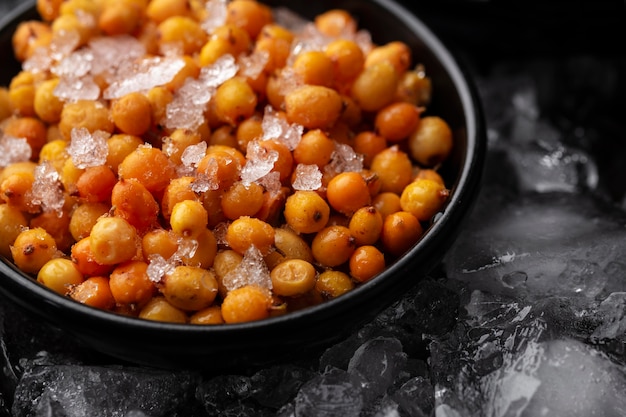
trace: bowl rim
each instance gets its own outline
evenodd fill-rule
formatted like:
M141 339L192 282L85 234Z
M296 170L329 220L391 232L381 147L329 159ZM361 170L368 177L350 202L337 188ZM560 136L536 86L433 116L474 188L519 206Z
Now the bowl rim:
M455 235L473 203L478 190L486 152L486 137L485 124L476 88L466 70L449 49L422 20L403 6L393 0L370 0L379 7L387 10L415 34L441 64L450 79L459 98L465 122L466 145L455 183L451 190L451 196L444 210L436 221L425 232L421 239L407 252L391 264L379 275L338 298L329 300L321 304L279 316L251 322L209 326L151 321L122 315L88 306L58 294L40 284L19 270L8 260L0 260L0 273L5 279L0 288L1 293L29 311L41 314L41 308L48 312L60 310L65 317L73 316L76 321L89 321L93 327L103 326L119 328L134 332L166 331L173 335L214 335L218 337L222 334L256 332L266 329L303 325L341 317L341 313L352 306L355 299L375 300L382 291L390 291L393 283L388 277L411 265L409 259L419 255L420 260L430 256L443 256L433 253L442 250L440 244ZM4 32L17 23L19 18L34 11L36 0L30 0L20 3L0 19L0 31ZM28 300L34 298L45 305L34 306ZM52 320L49 313L45 318L57 324L59 320Z

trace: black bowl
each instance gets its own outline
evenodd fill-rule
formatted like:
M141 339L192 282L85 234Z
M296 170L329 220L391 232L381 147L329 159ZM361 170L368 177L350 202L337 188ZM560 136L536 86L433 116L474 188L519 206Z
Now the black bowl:
M453 152L442 171L451 187L451 197L445 210L414 247L377 277L343 296L320 305L282 316L255 322L214 326L204 326L160 323L118 315L86 306L52 292L27 276L6 260L0 261L0 294L23 309L59 328L96 350L127 361L158 367L222 370L264 365L281 360L304 357L346 337L358 326L368 321L404 294L437 265L458 234L462 222L470 210L478 192L486 147L486 136L480 104L471 81L450 52L426 25L401 6L390 0L319 0L306 2L286 1L270 1L271 6L286 6L309 19L330 8L344 8L357 17L360 26L370 31L375 42L380 44L401 39L411 47L415 62L423 63L433 83L433 100L427 112L443 117L453 128L455 144ZM37 18L34 1L30 0L3 19L0 29L0 50L4 58L0 71L0 84L6 86L21 67L12 58L11 36L20 21Z

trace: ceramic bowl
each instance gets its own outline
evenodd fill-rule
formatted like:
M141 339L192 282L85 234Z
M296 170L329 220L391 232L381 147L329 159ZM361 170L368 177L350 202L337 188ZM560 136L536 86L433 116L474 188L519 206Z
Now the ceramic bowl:
M269 1L270 6L287 6L308 19L330 8L344 8L358 18L360 27L369 30L375 42L380 44L395 40L405 41L427 70L433 84L433 100L427 111L447 119L454 132L454 151L442 170L452 193L446 208L417 244L375 278L345 295L317 306L278 317L250 323L206 326L160 323L123 316L86 306L52 292L21 272L7 260L0 261L0 295L20 308L60 329L90 347L113 357L139 364L168 368L183 368L221 370L262 365L312 354L342 339L397 300L438 264L455 238L478 193L485 152L486 136L480 104L471 79L450 51L429 27L400 5L390 0L319 0L306 2L284 1ZM11 36L20 21L38 18L33 1L23 3L9 15L4 17L0 29L0 51L4 61L0 69L0 85L7 85L20 68L18 63L12 60Z

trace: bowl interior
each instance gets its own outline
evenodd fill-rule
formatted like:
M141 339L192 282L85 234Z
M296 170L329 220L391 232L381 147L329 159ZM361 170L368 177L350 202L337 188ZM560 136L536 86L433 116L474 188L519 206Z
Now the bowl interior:
M453 153L441 171L452 191L450 201L445 211L412 249L373 280L339 298L311 308L258 322L210 327L151 322L127 317L91 308L60 296L41 286L18 270L8 261L0 262L0 272L3 276L0 294L25 310L63 329L91 347L118 358L152 366L183 368L228 369L267 363L308 354L345 337L357 326L372 318L407 291L436 265L452 242L477 193L485 150L485 135L480 106L473 86L448 50L424 24L395 2L388 0L321 0L305 2L270 0L268 5L287 7L309 19L328 9L341 8L349 11L357 18L360 28L369 30L375 42L379 44L401 39L412 48L413 64L422 63L433 82L433 100L426 112L446 119L453 129L455 144ZM21 67L12 56L11 36L20 21L37 18L33 0L23 3L10 15L4 17L0 31L0 49L5 61L0 68L0 85L6 86Z

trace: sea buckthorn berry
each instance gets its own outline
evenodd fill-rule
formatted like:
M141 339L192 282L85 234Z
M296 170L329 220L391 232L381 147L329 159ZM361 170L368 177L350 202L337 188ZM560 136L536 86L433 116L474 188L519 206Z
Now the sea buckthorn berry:
M243 259L242 255L235 251L230 249L218 251L215 257L213 268L218 284L218 290L221 297L223 298L228 291L223 285L224 277L240 265Z
M247 32L251 39L255 39L265 25L271 23L273 19L271 9L267 6L255 0L232 0L227 5L227 23L234 25L243 29Z
M246 158L242 152L236 148L224 145L212 144L214 145L209 146L206 151L206 155L212 155L216 153L224 152L230 155L237 160L239 167L243 166L246 162Z
M90 236L90 244L94 259L97 263L105 265L117 264L122 262L129 261L137 255L139 243L136 229L124 219L119 217L100 217L92 228Z
M172 231L182 236L196 238L202 231L206 230L208 222L208 214L202 203L196 200L183 200L174 205L170 218L170 223Z
M21 231L17 236L13 244L10 248L12 258L17 267L26 273L32 274L36 274L45 263L57 256L57 247L54 239L44 228L34 228Z
M432 82L430 78L425 75L424 71L420 69L415 69L417 70L407 71L401 76L399 81L395 100L407 102L419 106L426 106L430 103L432 94Z
M218 284L213 272L202 268L182 265L176 267L164 277L160 290L170 304L184 311L197 311L205 308L211 305L217 296Z
M39 157L39 153L41 149L47 141L47 129L45 124L40 120L34 117L17 117L9 119L3 128L4 134L12 137L25 139L30 146L32 153L32 157L35 161Z
M111 193L114 187L117 182L117 178L114 172L107 166L100 165L96 166L88 167L82 173L76 182L76 186L79 196L87 202L103 202L108 201L111 197Z
M356 22L348 11L340 9L332 9L317 15L314 20L314 23L317 29L322 33L330 37L338 37L344 35L349 35L356 30Z
M268 60L264 68L266 72L271 73L276 70L284 67L291 52L291 45L295 35L287 29L275 23L271 23L264 26L257 37L254 47L254 52L258 53L265 52L268 54Z
M351 91L352 98L360 105L363 110L371 112L379 110L392 102L396 93L398 81L399 78L395 68L392 64L386 61L382 61L365 68L358 76L353 83Z
M284 209L287 196L292 190L288 187L283 186L278 190L266 191L263 195L263 203L259 211L254 214L254 217L258 218L274 226L278 226L283 220L282 216Z
M452 132L447 122L437 116L430 116L422 118L416 129L410 136L408 140L411 155L417 162L426 167L433 167L445 160L449 155L453 146L453 141Z
M111 292L108 278L101 276L95 276L86 279L82 282L76 285L72 286L68 295L73 299L83 304L102 309L109 310L113 308L115 304L115 300Z
M246 150L249 142L260 138L263 136L262 117L257 113L244 120L236 127L235 136L231 136L235 139L226 143L223 143L232 147L236 147L241 150ZM223 142L227 141L219 141Z
M208 142L209 146L225 146L233 148L238 148L238 144L236 134L236 129L239 129L231 125L226 124L214 129L211 133L210 138ZM245 149L245 147L239 147L239 149Z
M151 0L148 4L146 10L146 14L149 19L158 23L160 23L170 17L175 16L189 16L191 12L190 4L188 0Z
M75 128L85 128L91 133L99 130L110 133L113 133L115 125L110 117L110 109L99 102L88 100L80 100L78 101L65 104L61 113L59 124L59 128L63 136L66 140L70 140L71 136L71 130Z
M355 239L351 234L349 229L345 226L333 225L323 229L315 235L311 246L313 255L316 261L325 267L336 267L348 261L356 247Z
M207 41L202 47L199 54L199 61L202 66L207 66L213 64L220 58L226 55L231 55L236 57L247 52L251 45L250 37L245 30L231 24L226 24L215 29Z
M352 290L355 285L349 275L343 272L335 270L328 270L319 274L315 286L315 290L321 294L324 299L334 299Z
M366 245L357 247L349 260L349 266L350 274L357 282L362 283L368 281L383 271L386 267L384 254L377 248L371 245Z
M143 306L156 294L157 290L155 285L150 279L147 273L148 263L141 261L135 261L131 260L120 264L111 272L109 281L110 289L117 304L128 305L135 305L139 307Z
M189 77L193 78L197 78L199 76L201 69L199 65L195 59L191 56L187 55L183 55L181 58L185 64L182 68L165 86L170 91L174 92L181 88Z
M163 145L162 147L169 158L175 165L181 165L182 163L181 157L182 157L184 151L190 146L196 145L202 142L202 137L198 132L187 129L175 129L168 137L163 139Z
M231 248L241 254L244 254L253 244L261 253L265 255L269 253L274 243L274 237L275 233L273 227L260 219L244 216L233 221L228 227L226 235L226 241Z
M123 161L125 157L140 146L144 144L143 140L137 136L125 134L115 134L107 139L107 145L108 151L106 161L106 165L110 167L113 171L117 173L119 164Z
M304 294L313 289L315 285L316 271L313 265L306 261L299 259L288 259L275 266L270 272L270 276L272 283L272 291L279 296L296 296Z
M102 265L96 262L93 256L89 237L88 236L79 240L79 241L72 245L70 253L72 261L76 264L77 269L86 277L93 276L107 275L114 267L111 265Z
M382 151L375 155L370 166L370 170L376 173L380 179L381 183L381 192L385 192L390 191L401 195L402 190L412 181L413 169L411 161L407 154L399 149L396 145Z
M224 193L224 191L220 189L216 190L209 190L201 194L200 198L209 216L208 222L208 226L212 228L216 227L219 224L228 220L222 211L221 206L221 199Z
M149 99L144 94L137 92L132 92L112 102L110 114L112 120L115 125L121 132L132 135L139 136L143 135L152 125L152 111Z
M200 201L200 197L193 191L192 186L195 180L195 177L189 176L182 177L173 179L167 186L163 193L161 201L161 212L164 218L169 221L173 207L179 202L187 200L196 200Z
M401 195L401 206L403 211L411 212L419 221L427 221L433 218L435 214L441 210L448 199L449 195L449 190L439 182L428 179L418 179L406 186Z
M305 84L329 87L333 86L334 78L333 65L332 61L328 55L321 51L305 51L298 55L292 65L292 67L296 75L300 77L301 81Z
M181 47L184 55L191 55L199 51L207 40L207 35L198 22L186 16L170 16L159 24L158 29L161 45L173 44L176 47Z
M390 214L386 217L383 224L383 229L381 235L382 244L385 250L394 256L399 256L406 252L409 248L419 240L423 233L423 229L420 223L416 217L410 213L403 211Z
M370 196L373 198L381 192L382 188L382 183L378 174L368 169L364 169L360 171L360 172L367 184Z
M0 184L0 196L4 202L17 209L23 212L36 212L37 208L33 203L30 195L30 191L34 182L34 174L29 172L16 172L5 177Z
M240 182L233 185L230 189L226 191L222 197L221 202L222 211L228 219L233 220L243 216L252 216L260 210L264 201L264 190L262 186L256 183L246 185Z
M122 218L137 229L140 234L145 232L156 224L159 211L158 204L153 196L143 184L134 178L128 179L121 179L113 186L111 194L111 202L114 216Z
M238 157L234 156L230 153L221 150L208 153L197 163L197 171L200 175L204 175L209 178L217 182L217 188L224 191L231 187L239 178L241 167L240 161Z
M217 241L212 231L208 229L204 229L195 238L189 237L183 237L179 242L179 251L181 245L191 246L196 245L196 249L192 253L184 254L182 257L183 262L188 265L207 269L213 265L217 250Z
M371 200L368 185L362 175L357 172L342 172L331 179L328 184L326 194L329 204L336 210L346 215L350 215L363 206L370 204Z
M98 21L98 27L106 34L112 36L130 34L137 28L140 23L141 15L141 11L138 6L130 2L116 1L109 1L104 4L102 12L99 16Z
M65 161L68 157L66 150L69 143L63 139L54 139L52 140L48 139L48 141L41 149L39 156L39 163L46 161L50 163L57 171L61 170Z
M297 164L316 165L321 169L328 164L335 149L335 144L333 140L328 137L326 133L319 129L308 130L302 137L293 151L293 159Z
M314 233L323 229L326 225L328 221L330 213L330 208L328 204L320 195L313 191L297 191L287 198L284 213L285 219L288 225L297 233Z
M374 245L378 240L382 231L383 223L383 217L374 206L367 206L359 209L351 216L349 223L349 229L351 234L354 238L357 245Z
M354 137L353 146L354 151L363 156L363 165L370 168L373 157L387 148L387 142L386 138L372 131L364 131L359 133Z
M410 134L414 132L420 121L420 110L414 105L404 102L400 102L391 104L381 109L377 114L375 120L375 129L378 134L393 142L399 141L407 138Z
M158 86L149 90L146 94L151 106L151 119L155 128L162 128L162 125L165 123L167 111L167 105L172 102L174 95L166 86Z
M24 173L29 174L34 176L35 170L37 168L37 164L32 161L26 161L22 162L18 162L8 165L0 170L0 183L12 175L18 173Z
M125 179L135 178L140 182L151 192L158 192L163 190L176 175L175 169L172 163L165 154L160 149L147 146L140 146L134 150L122 161L118 167L118 174L120 178Z
M68 250L74 242L74 240L69 230L70 218L69 211L65 210L58 211L60 212L52 211L43 212L30 219L29 226L31 228L40 227L44 229L54 238L57 245L57 249L64 252Z
M155 321L174 323L187 323L188 318L185 312L175 307L163 297L157 296L148 301L143 307L139 313L139 318Z
M222 303L222 314L223 318L226 323L240 323L260 320L269 317L272 302L272 298L269 291L263 288L253 285L247 285L228 292Z
M167 260L175 254L178 248L178 241L179 237L175 235L172 231L160 228L156 228L143 235L141 244L142 246L142 252L145 259L149 259L154 256L158 255Z
M13 110L17 115L26 117L35 115L34 102L36 91L35 82L35 78L32 73L26 71L22 71L12 79L9 88L9 97Z
M37 10L42 19L47 22L51 22L52 21L59 16L60 11L60 7L64 0L37 0L36 5Z
M337 39L330 42L326 47L324 51L333 64L334 79L336 88L341 88L342 85L350 85L353 80L360 74L363 69L365 61L365 57L361 48L356 42L346 39Z
M440 183L440 184L445 186L445 181L441 175L436 170L432 169L419 169L416 174L414 178L414 181L418 179L427 179Z
M266 263L271 270L277 265L282 262L289 259L300 259L312 263L314 261L311 249L306 241L300 236L294 232L285 228L275 228L275 251L273 251L265 257Z
M321 86L309 85L305 85L292 91L285 95L285 107L287 118L290 122L299 124L309 129L325 129L331 127L337 120L341 114L343 103L341 97L337 91L333 89Z
M7 204L0 204L0 255L7 257L7 258L11 256L10 246L12 245L19 234L28 224L25 216L18 208Z
M386 61L391 63L395 67L397 74L402 74L407 71L411 63L411 51L406 43L399 41L394 41L374 48L366 55L365 66L367 67L379 62Z
M57 78L53 78L42 82L36 87L33 105L36 115L43 121L47 123L57 123L59 122L64 104L54 93L55 90L60 80Z
M221 306L217 306L213 305L202 310L196 312L189 317L189 324L210 325L223 324L224 322L221 311Z
M216 114L219 119L224 122L234 126L253 115L255 111L257 103L257 96L245 79L241 77L235 77L228 80L218 87L214 97Z
M73 286L83 282L83 276L76 266L71 260L64 258L54 258L45 263L38 272L37 277L37 281L61 295L67 295Z
M100 217L108 213L110 207L108 204L100 203L87 203L78 204L73 210L70 220L69 229L71 234L76 241L78 241L85 237L89 236L90 233L93 226Z
M280 180L283 181L291 177L293 169L293 156L288 146L284 142L279 140L270 139L268 140L263 140L258 143L261 149L265 149L268 153L273 151L278 153L278 158L275 162L271 172L278 172L280 175Z
M13 107L8 89L4 87L0 87L0 120L4 120L13 114Z
M29 58L34 51L33 46L39 38L50 35L51 30L50 26L46 23L34 20L29 20L19 23L11 39L14 54L18 61L22 62Z

